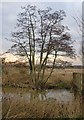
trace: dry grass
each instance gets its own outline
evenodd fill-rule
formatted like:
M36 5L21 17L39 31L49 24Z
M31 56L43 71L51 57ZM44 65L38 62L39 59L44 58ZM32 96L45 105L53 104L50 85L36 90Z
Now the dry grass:
M64 103L60 103L54 99L49 99L40 101L39 99L31 99L31 101L26 101L25 103L24 99L20 99L18 96L18 100L17 98L16 100L14 95L11 97L7 97L9 98L5 97L3 100L3 104L2 108L3 108L2 110L3 118L76 118L81 116L81 98L79 96L75 96L77 97L72 100L74 101Z
M24 101L21 99L15 99L15 95L13 94L13 96L7 98L6 96L3 100L2 109L2 114L3 118L12 118L10 119L17 118L77 118L81 117L81 101L79 96L76 96L76 100L75 98L72 102L62 103L60 103L57 101L53 99L49 99L41 101L36 99L28 101ZM23 88L18 88L18 86L28 87L30 85L30 80L28 72L28 68L23 66L19 67L11 66L4 66L2 71L3 75L2 81L3 85L15 86L13 87L9 87L5 89L3 88L3 92L4 94L8 93L9 94L11 90L11 93L16 93L15 92L18 94L22 89ZM51 77L47 83L48 84L58 85L60 89L61 88L66 88L66 85L69 88L73 87L72 86L73 77L73 73L81 73L81 70L79 69L55 69ZM47 69L45 75L45 77L47 77L49 73L49 71L51 70ZM26 90L24 87L24 93L26 93L28 92L28 88ZM13 88L16 87L15 89Z
M2 83L3 85L7 85L17 87L31 87L30 81L31 82L29 74L28 67L26 66L16 66L8 65L4 65L2 71ZM58 88L68 88L68 89L72 88L73 84L73 73L80 73L83 71L80 69L64 69L60 68L62 69L55 69L52 75L49 79L46 85L47 86L54 86ZM45 74L45 78L47 78L50 72L50 69L47 68ZM79 77L79 81L78 83L80 82L80 78Z
M28 69L27 71L28 68L22 67L20 68L13 66L14 67L10 66L6 66L8 67L4 66L2 70L2 84L4 85L8 85L6 84L11 85L17 85L25 83L29 81Z

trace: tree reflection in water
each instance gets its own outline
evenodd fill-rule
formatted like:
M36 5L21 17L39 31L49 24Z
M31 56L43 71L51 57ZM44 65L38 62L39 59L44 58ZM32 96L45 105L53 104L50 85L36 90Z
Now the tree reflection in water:
M32 100L36 101L34 100L38 101L40 100L41 101L46 100L46 95L47 91L32 91L30 94L30 101L34 101Z

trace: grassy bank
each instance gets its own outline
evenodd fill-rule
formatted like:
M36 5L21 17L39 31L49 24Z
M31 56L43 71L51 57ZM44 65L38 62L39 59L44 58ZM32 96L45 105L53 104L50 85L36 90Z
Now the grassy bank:
M23 88L16 88L18 89L11 87L3 87L4 98L3 99L2 104L3 102L2 107L2 112L3 110L2 114L3 118L17 119L18 118L75 118L73 119L78 118L82 117L81 116L82 111L81 106L81 97L77 94L75 97L73 96L74 97L65 102L61 100L61 104L57 99L49 98L48 98L41 100L39 98L39 93L42 94L46 93L46 91L41 91L37 93L37 90L36 92L31 90L30 92L29 90L25 88L21 89ZM29 98L27 94L28 94L32 97ZM31 95L29 94L32 93ZM43 92L45 93L42 93Z
M2 82L3 86L2 90L4 95L4 97L2 101L2 114L3 118L17 119L18 118L60 118L58 119L65 118L80 118L81 116L82 111L81 108L81 98L77 93L77 96L73 97L73 99L69 102L65 102L59 103L56 99L50 98L42 100L36 99L38 98L38 94L33 91L34 96L33 97L31 93L32 100L30 97L30 101L28 101L29 97L27 96L28 92L30 89L30 79L28 71L29 68L26 66L20 66L4 65L2 71ZM81 69L64 69L60 68L62 69L55 69L52 75L45 86L49 89L54 89L58 88L63 89L72 89L73 83L73 73L81 73ZM49 75L50 69L47 68L45 73L45 77L47 77ZM26 94L26 97L24 97L24 94ZM17 94L18 98L14 96L16 96ZM79 79L78 79L79 81L81 80ZM40 91L43 92L45 91ZM66 99L66 94L65 97ZM45 98L45 95L44 96Z
M24 87L23 88L27 87L31 87L30 84L30 80L31 82L30 78L28 69L30 69L26 66L21 66L23 65L19 66L5 65L3 65L2 68L2 82L3 86L6 85L12 86L15 87L22 87L20 88ZM66 68L68 69L64 69L60 68L62 69L56 69L56 67L52 75L48 81L47 82L46 87L49 88L54 88L52 87L57 88L64 88L68 89L72 88L73 84L73 73L80 73L83 71L80 69L70 69ZM45 78L48 77L48 76L50 72L50 68L48 69L47 67L45 74ZM80 77L79 80L80 82Z

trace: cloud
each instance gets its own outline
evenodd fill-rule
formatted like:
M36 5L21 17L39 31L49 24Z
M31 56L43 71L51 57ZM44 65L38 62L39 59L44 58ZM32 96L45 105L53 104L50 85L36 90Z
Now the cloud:
M3 2L82 2L84 0L0 0Z
M78 4L76 0L76 3L75 0L74 0L74 4L73 1L69 0L71 1L69 2L65 0L65 2L61 0L61 3L60 0L58 1L60 2L55 1L51 1L51 2L48 0L43 1L39 0L35 1L37 0L33 1L34 0L29 1L31 0L28 1L24 0L24 2L21 0L21 3L20 0L17 0L15 3L15 0L11 2L7 2L11 0L3 0L2 6L3 4L2 13L2 15L0 10L0 17L2 17L2 23L1 22L0 20L0 25L2 24L2 39L3 43L2 48L3 46L3 51L5 51L10 48L10 47L12 43L9 42L4 39L6 38L10 38L11 32L15 30L14 29L16 22L17 18L17 14L21 11L21 6L24 6L28 4L36 5L37 7L43 9L41 8L45 8L49 6L53 8L53 10L57 10L61 9L65 10L67 17L64 19L63 24L67 25L70 29L70 31L72 38L76 40L76 43L74 45L75 49L79 51L80 47L81 47L79 43L80 43L81 39L82 38L78 35L77 31L77 27L78 28L76 23L73 18L74 15L77 15L81 13L82 6L81 1L77 0L80 2ZM0 9L1 11L1 6ZM0 32L1 34L1 30Z
M5 62L13 62L18 61L23 62L27 61L26 57L21 57L17 55L17 56L14 55L10 53L6 53L2 55L1 54L0 58L5 58ZM58 58L57 56L57 60L61 60L71 62L73 66L74 65L82 65L82 60L78 57L75 58L77 59L71 59L68 57L59 56ZM39 56L37 56L35 60L37 61L35 61L38 65L39 61ZM51 59L49 59L52 63L53 59L52 56Z

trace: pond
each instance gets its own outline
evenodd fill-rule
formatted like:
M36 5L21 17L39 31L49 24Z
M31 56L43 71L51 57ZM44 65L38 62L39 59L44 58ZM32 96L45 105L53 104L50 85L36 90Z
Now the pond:
M26 89L24 88L17 88L6 87L4 88L3 89L2 111L2 114L3 118L36 118L58 118L62 117L69 118L76 118L80 117L82 112L81 110L81 106L82 102L81 101L81 97L78 93L70 92L70 91L65 89L61 89L53 90L54 89L48 90L38 91Z
M15 97L14 98L14 99L19 100L23 100L24 101L25 99L26 102L30 101L31 103L31 101L36 99L41 101L44 100L49 100L47 99L51 100L50 99L58 101L60 103L65 102L63 103L72 102L74 98L74 94L69 91L65 90L61 90L59 89L57 90L52 90L38 91L39 92L35 91L28 91L27 93L23 93L20 91L19 91L16 93L11 93L11 91L8 93L3 93L3 98L8 98L6 99L11 98Z

